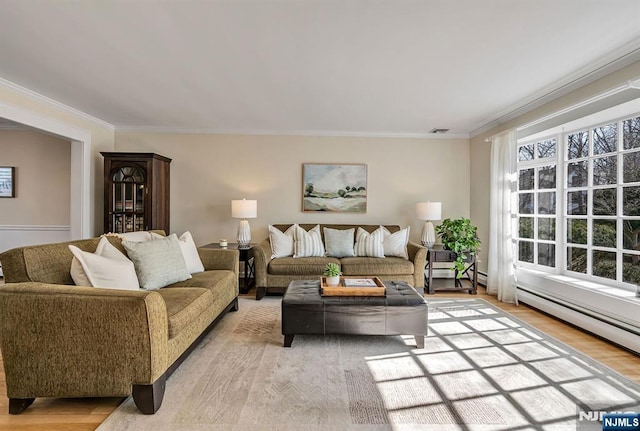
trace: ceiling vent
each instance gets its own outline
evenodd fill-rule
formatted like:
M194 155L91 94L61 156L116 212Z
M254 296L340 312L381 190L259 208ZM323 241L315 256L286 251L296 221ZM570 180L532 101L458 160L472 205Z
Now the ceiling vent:
M434 128L429 131L430 134L442 134L447 132L451 129L439 128Z

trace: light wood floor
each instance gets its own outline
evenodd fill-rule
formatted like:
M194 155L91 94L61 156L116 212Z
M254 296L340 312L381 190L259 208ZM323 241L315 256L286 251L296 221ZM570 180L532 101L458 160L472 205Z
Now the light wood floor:
M68 431L93 430L108 417L123 399L119 398L101 399L36 399L33 405L20 415L9 415L4 372L2 367L0 371L0 431L8 430L17 431ZM525 305L502 304L492 296L486 294L482 287L477 297L484 299L513 315L606 365L640 384L640 357L537 311ZM460 292L439 292L432 298L447 297L457 297L468 298L469 294ZM255 297L253 291L247 296Z

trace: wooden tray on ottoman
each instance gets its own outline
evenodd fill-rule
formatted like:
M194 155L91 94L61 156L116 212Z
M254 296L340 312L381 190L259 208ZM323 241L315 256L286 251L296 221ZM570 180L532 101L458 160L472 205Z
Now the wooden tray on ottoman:
M328 286L326 283L326 277L321 277L320 286L320 292L321 296L386 296L386 288L378 277L341 277L338 286ZM367 280L373 282L376 286L357 286L355 280ZM350 279L352 283L356 285L349 285Z

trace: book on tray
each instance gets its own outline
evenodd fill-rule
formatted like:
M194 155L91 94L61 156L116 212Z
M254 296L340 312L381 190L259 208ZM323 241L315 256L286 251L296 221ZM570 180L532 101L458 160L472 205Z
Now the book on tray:
M345 278L343 281L344 286L347 287L378 287L378 286L374 280L370 278L357 278L353 279L349 278Z

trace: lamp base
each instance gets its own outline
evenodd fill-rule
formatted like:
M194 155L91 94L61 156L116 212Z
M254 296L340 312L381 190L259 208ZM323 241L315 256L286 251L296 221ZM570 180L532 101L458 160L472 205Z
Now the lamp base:
M237 234L237 242L239 248L248 248L251 243L251 234L249 222L245 219L242 219L239 224Z
M434 246L436 239L435 230L433 225L430 221L426 221L423 228L421 242L425 247L430 248Z

